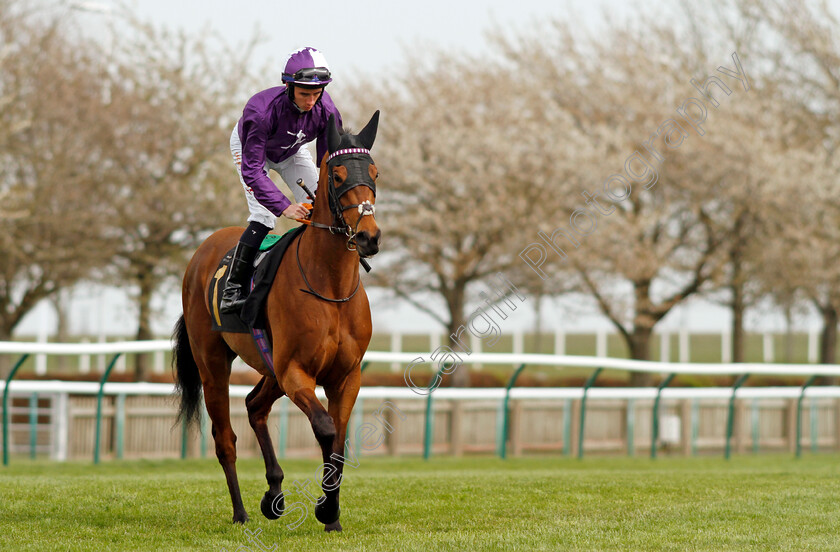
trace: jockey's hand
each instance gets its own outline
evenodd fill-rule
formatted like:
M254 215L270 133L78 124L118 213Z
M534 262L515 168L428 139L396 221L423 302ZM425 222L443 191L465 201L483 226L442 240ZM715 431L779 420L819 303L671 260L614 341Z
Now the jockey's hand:
M301 219L306 218L309 212L302 204L297 203L293 203L286 208L282 213L285 217L292 219Z

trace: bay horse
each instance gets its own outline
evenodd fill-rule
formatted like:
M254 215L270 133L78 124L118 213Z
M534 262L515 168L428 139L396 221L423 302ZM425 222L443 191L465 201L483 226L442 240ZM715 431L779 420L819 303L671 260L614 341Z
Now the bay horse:
M246 398L247 413L264 458L268 488L259 505L265 518L279 519L285 507L282 486L284 474L277 460L267 426L267 418L274 402L285 394L307 416L322 453L324 465L323 493L315 508L316 517L328 531L341 531L339 500L347 425L360 387L361 361L370 341L372 330L369 302L360 280L359 261L378 252L381 232L374 218L375 184L378 172L369 151L375 140L379 117L378 110L358 135L340 132L331 116L327 132L328 152L321 161L318 186L309 227L290 244L278 270L265 304L266 331L273 346L273 371L263 360L250 334L213 331L207 290L222 257L235 246L243 228L225 228L214 233L200 245L186 269L182 291L183 314L175 326L173 357L177 391L180 396L179 419L197 422L202 391L212 427L217 458L223 468L232 502L234 524L249 520L242 501L236 470L236 437L230 423L229 382L232 360L237 356L263 376ZM329 401L326 409L315 395L316 385L322 385Z

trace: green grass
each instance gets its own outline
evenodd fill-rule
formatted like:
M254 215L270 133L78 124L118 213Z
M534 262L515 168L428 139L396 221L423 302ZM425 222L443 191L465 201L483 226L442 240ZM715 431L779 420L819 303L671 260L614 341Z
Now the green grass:
M261 461L244 459L238 465L244 500L252 520L245 527L232 525L230 504L221 469L214 460L125 461L102 464L31 462L15 457L11 466L1 469L0 550L206 550L257 550L243 530L260 531L259 540L277 550L421 550L425 552L441 550L837 550L840 546L840 457L832 455L809 456L797 461L788 456L739 456L728 461L718 458L595 458L580 460L555 457L500 460L493 458L384 459L361 457L359 468L347 468L342 494L342 533L325 534L312 514L295 530L286 527L290 520L269 521L260 516L258 502L266 488ZM285 460L287 503L301 498L290 491L293 481L313 480L317 461Z

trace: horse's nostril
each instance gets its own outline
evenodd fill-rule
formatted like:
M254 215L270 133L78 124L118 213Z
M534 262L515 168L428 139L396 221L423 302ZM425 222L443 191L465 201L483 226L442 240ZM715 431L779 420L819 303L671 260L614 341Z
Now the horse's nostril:
M379 244L381 233L378 229L376 233L373 237L368 231L358 233L357 242L362 251L367 257L376 254L379 250Z

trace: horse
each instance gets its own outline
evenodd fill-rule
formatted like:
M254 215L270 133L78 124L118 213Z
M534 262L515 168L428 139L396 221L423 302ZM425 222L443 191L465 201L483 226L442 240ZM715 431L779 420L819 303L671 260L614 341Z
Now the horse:
M369 344L372 332L369 302L360 279L359 262L378 253L381 233L375 219L375 183L379 173L369 152L375 140L379 117L378 110L358 135L340 132L331 116L327 132L328 152L321 161L318 186L309 225L289 246L278 269L264 306L266 332L273 346L273 372L248 334L212 331L207 289L222 257L235 246L243 228L225 228L214 233L200 245L188 265L182 287L183 314L174 327L173 364L179 401L178 417L194 424L198 418L202 392L212 428L217 458L222 467L233 506L233 523L245 523L249 518L243 504L236 473L236 437L230 422L229 383L232 360L238 356L262 376L245 400L249 419L264 459L268 488L259 505L265 518L277 519L284 513L283 472L277 460L267 426L267 418L274 402L285 394L307 416L322 453L324 465L323 491L314 512L327 531L341 531L339 499L347 425L360 388L362 358ZM322 385L329 403L326 409L315 395L315 385Z

